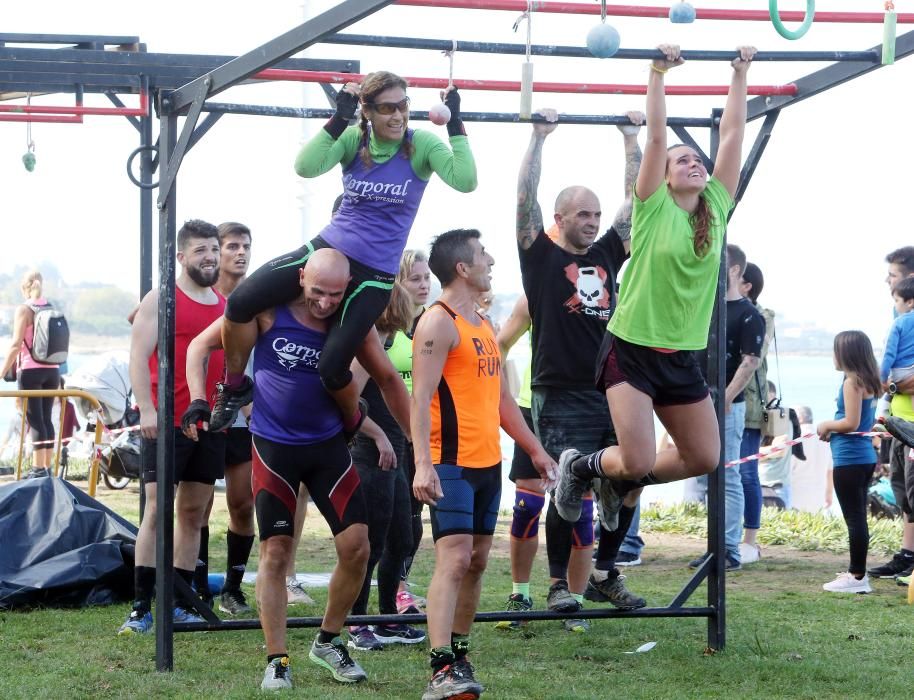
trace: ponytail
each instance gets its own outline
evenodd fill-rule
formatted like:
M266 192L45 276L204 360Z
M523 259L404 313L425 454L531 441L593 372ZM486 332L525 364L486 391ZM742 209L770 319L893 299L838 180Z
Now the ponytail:
M710 246L710 230L714 220L712 211L703 195L701 195L696 210L689 216L689 222L693 230L693 245L696 256L704 257Z

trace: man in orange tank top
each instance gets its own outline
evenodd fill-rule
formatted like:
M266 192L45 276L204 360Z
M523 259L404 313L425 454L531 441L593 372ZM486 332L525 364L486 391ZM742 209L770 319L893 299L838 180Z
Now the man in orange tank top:
M493 328L474 310L477 296L490 289L492 260L480 242L479 230L457 229L438 236L431 247L429 266L442 285L442 295L421 318L414 337L411 429L415 453L414 495L429 506L437 560L428 592L428 630L432 676L422 700L453 697L476 698L483 691L467 658L470 629L477 607L500 502L501 476L500 426L526 451L543 480L552 482L556 466L526 424L501 375L501 359Z

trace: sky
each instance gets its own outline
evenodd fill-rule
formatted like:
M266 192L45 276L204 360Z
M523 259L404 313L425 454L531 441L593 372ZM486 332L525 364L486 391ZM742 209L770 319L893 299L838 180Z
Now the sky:
M910 86L914 84L914 58L908 58L783 110L744 199L731 220L729 235L765 273L766 285L761 301L784 318L834 331L860 327L879 345L891 321L891 301L884 281L886 252L914 242L904 202L910 199ZM0 271L52 261L68 283L106 282L139 294L139 192L124 173L127 156L139 143L139 136L123 117L87 117L82 125L33 124L37 168L28 174L20 161L27 144L26 124L0 122L0 186L6 255L0 257ZM339 169L309 182L297 177L291 166L302 141L321 127L321 121L226 115L186 157L177 180L177 219L240 220L253 230L253 265L297 247L320 231L341 188ZM257 4L229 0L219 3L32 0L28 3L3 3L0 19L4 32L138 35L151 52L241 55L288 30L334 3L267 0ZM467 129L479 171L479 186L473 194L459 194L437 180L428 187L408 245L426 248L433 235L454 227L478 227L496 261L493 285L496 293L513 296L521 289L514 232L517 169L530 137L530 125L469 123ZM882 26L877 24L815 24L800 41L783 40L768 22L699 21L690 25L673 25L666 20L610 17L626 48L650 48L662 42L678 42L686 49L728 49L752 43L762 50L862 50L882 42ZM556 193L571 184L588 186L600 196L607 226L623 195L623 139L614 126L561 126L546 140L539 199L548 220ZM351 33L517 43L526 35L511 29L519 13L391 6L348 28ZM406 76L447 78L448 58L431 51L316 45L303 56L360 60L362 73L385 68ZM645 83L648 65L642 61L534 57L535 81ZM281 83L238 86L214 98L221 102L326 107L319 87ZM534 107L554 107L564 113L615 114L644 107L643 96L534 94ZM533 14L532 37L536 44L582 45L598 16ZM454 61L454 77L520 80L522 57L458 53ZM731 68L718 62L694 62L669 73L667 84L728 84ZM757 63L749 72L749 84L784 84L824 66L810 63ZM518 111L518 94L462 90L464 111ZM668 115L706 117L723 97L669 97ZM882 3L872 0L818 0L817 10L881 11ZM768 9L766 0L695 0L696 7ZM414 109L427 109L438 100L436 90L410 89ZM72 104L72 94L33 97L33 104ZM761 123L760 119L747 126L746 154ZM804 0L780 0L781 10L806 8ZM914 12L914 0L896 0L897 12ZM110 106L105 97L87 95L86 104ZM446 136L444 128L417 121L414 125ZM707 130L693 130L696 140L707 149ZM658 0L630 4L665 5Z

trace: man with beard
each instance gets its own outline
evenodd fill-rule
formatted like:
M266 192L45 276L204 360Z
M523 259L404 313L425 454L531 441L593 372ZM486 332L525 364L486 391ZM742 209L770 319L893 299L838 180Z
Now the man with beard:
M181 433L180 418L189 405L189 392L186 379L186 351L191 340L224 313L225 298L212 289L219 276L220 244L216 227L204 221L190 220L183 225L177 236L177 259L182 271L176 281L175 299L174 378L174 425L166 428L165 438L174 440L176 525L174 535L174 573L190 585L197 559L201 531L215 481L224 475L225 435L218 433L203 433L199 442L188 439ZM140 427L143 440L142 460L146 507L137 537L135 552L135 599L130 614L117 634L148 633L152 628L151 601L154 594L155 580L156 467L158 356L157 342L158 289L153 289L143 298L133 323L130 353L130 379L140 414ZM212 395L223 370L223 359L221 353L210 357L207 375L207 395ZM185 609L188 603L177 596L174 612L175 622L197 622L203 619Z

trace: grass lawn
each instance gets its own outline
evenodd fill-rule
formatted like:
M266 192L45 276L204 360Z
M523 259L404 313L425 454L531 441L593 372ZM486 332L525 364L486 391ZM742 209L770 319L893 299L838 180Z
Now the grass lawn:
M911 697L908 661L914 642L914 608L905 604L905 590L890 581L873 581L874 593L865 597L823 593L820 586L846 567L846 554L769 545L760 562L728 576L728 641L725 651L706 655L705 619L598 620L589 634L566 633L559 622L534 622L521 633L500 632L485 624L474 627L471 654L479 677L491 698L798 698ZM126 605L77 610L44 609L0 612L0 698L257 698L265 662L261 632L185 633L175 636L175 673L161 674L154 671L154 636L119 638L114 634L129 610ZM428 678L425 644L356 655L370 679L356 687L341 686L306 659L314 630L289 631L295 693L318 698L419 698ZM654 606L666 605L690 576L685 564L705 549L698 537L671 533L668 525L645 532L644 565L629 570L627 584ZM507 516L502 516L486 577L481 610L500 610L510 589ZM298 571L328 571L334 557L327 527L316 511L310 514L298 559ZM224 567L225 506L219 494L211 527L211 571ZM135 522L138 514L136 482L121 493L99 488L100 499ZM428 526L412 577L418 593L424 593L433 560ZM547 589L545 547L541 547L532 585L536 608L543 608ZM310 589L319 606L290 608L290 615L319 615L327 591ZM625 655L649 640L658 645L647 653ZM646 530L664 519L648 514L642 521ZM692 598L695 605L705 604L704 585ZM256 549L250 568L256 568Z

